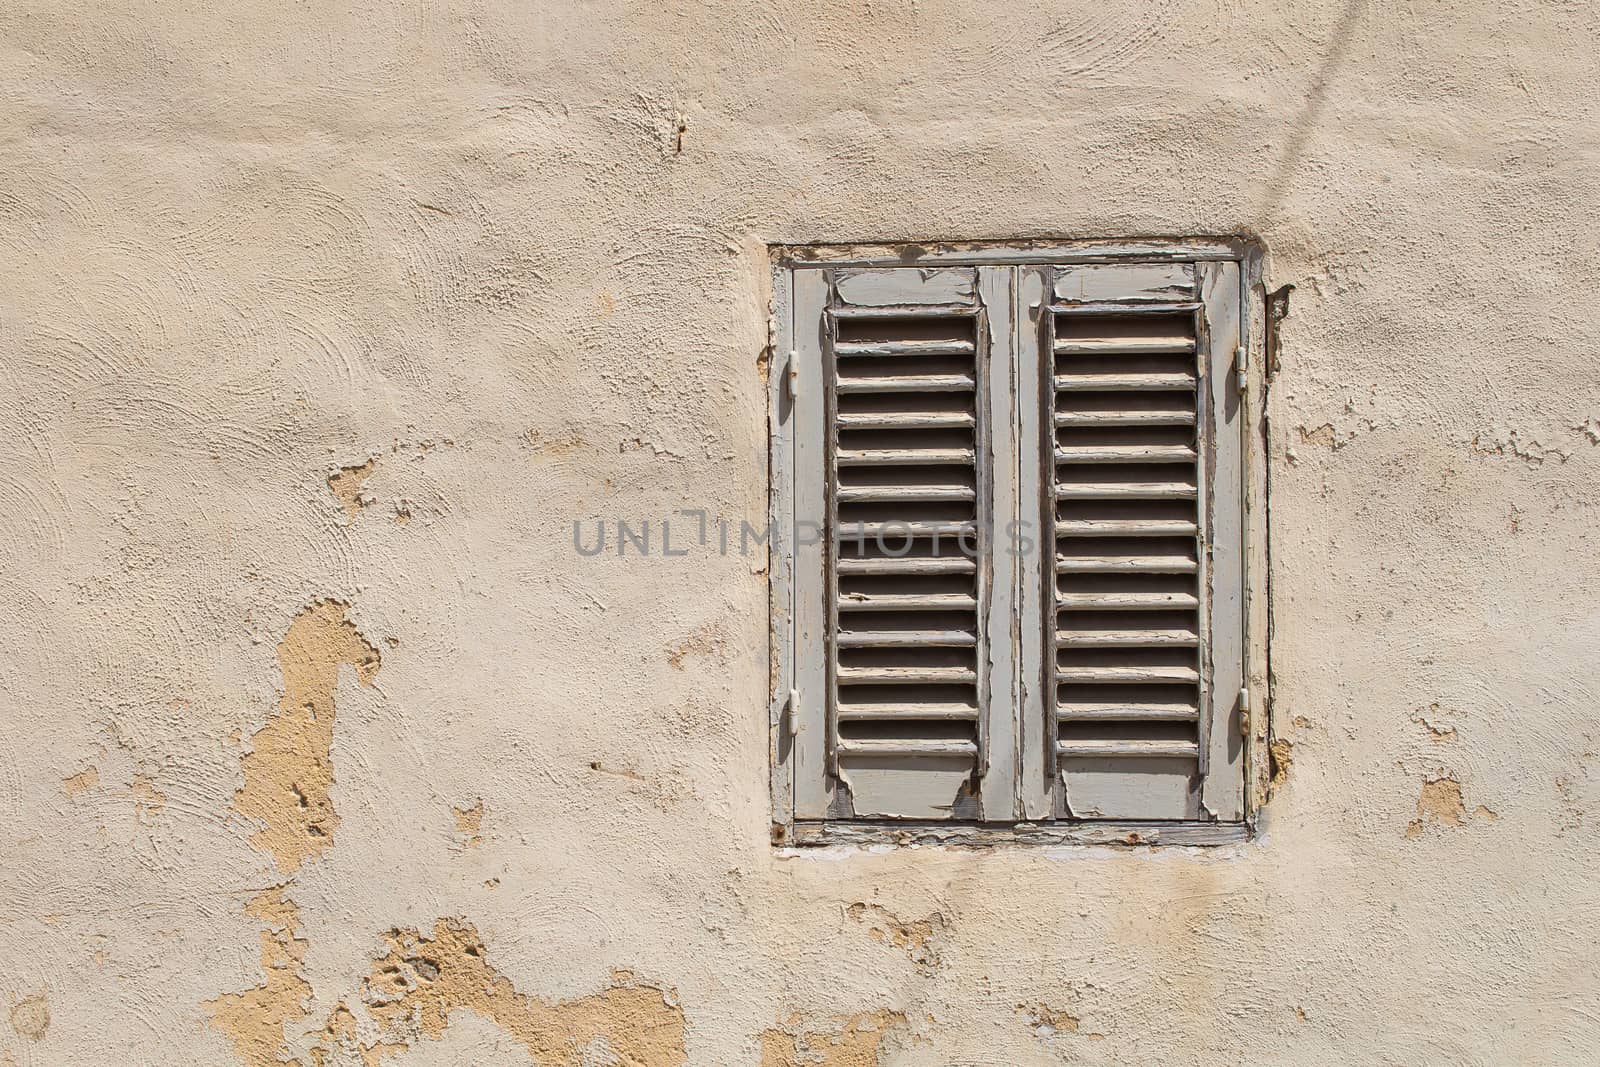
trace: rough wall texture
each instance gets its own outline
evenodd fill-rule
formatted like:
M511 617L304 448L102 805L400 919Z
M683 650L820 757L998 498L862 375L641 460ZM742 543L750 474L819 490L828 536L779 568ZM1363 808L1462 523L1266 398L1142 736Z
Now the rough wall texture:
M783 4L201 4L16 0L0 9L0 751L0 1065L484 1065L1221 1063L1576 1063L1600 1060L1597 699L1600 272L1600 32L1578 0L1092 0L804 0ZM1270 402L1278 788L1256 842L1223 850L895 850L779 855L768 844L765 579L759 558L578 558L572 518L659 518L685 507L758 520L764 511L764 246L768 241L1260 234L1272 283L1297 285Z

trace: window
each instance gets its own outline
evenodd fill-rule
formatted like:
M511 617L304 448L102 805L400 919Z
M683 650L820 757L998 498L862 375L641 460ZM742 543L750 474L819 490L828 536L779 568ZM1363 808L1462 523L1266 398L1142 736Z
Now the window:
M1255 261L1237 244L1147 244L873 250L794 248L775 252L772 401L773 784L779 837L800 842L905 828L1007 828L1048 838L1218 840L1243 836L1248 715L1247 504L1247 290Z

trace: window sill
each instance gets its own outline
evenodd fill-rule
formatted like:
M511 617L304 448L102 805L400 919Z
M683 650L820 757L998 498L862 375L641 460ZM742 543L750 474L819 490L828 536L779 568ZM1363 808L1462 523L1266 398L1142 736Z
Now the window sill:
M785 835L775 835L774 844L803 847L838 845L925 845L967 848L986 848L1001 845L1037 846L1042 845L1159 846L1212 847L1246 842L1254 836L1254 828L1249 823L1163 822L1131 822L1025 823L1001 826L955 823L811 822L796 821Z

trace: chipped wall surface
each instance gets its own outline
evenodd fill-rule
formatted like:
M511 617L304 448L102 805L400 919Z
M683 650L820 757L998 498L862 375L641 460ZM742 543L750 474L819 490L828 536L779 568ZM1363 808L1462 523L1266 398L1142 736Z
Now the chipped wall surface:
M0 664L0 1063L331 1067L1199 1063L1579 1063L1600 1061L1597 699L1600 329L1590 292L1600 264L1600 38L1590 5L1563 1L803 0L794 3L221 5L17 0L0 10ZM1269 397L1274 792L1253 842L1220 848L774 849L769 840L766 579L759 555L579 555L571 521L671 519L676 508L759 522L765 511L765 249L768 243L1190 234L1260 236L1270 289L1293 284Z

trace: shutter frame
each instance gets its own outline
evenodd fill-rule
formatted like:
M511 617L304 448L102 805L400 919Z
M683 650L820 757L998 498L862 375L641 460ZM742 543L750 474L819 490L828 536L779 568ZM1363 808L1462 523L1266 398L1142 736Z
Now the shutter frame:
M981 628L991 635L1008 625L1011 639L988 642L980 673L991 685L983 707L990 770L979 783L979 806L961 813L969 821L1022 824L990 829L1030 840L1090 841L1102 839L1215 843L1249 835L1267 729L1263 707L1254 709L1243 737L1238 694L1264 685L1266 652L1250 639L1262 631L1264 527L1259 501L1265 478L1254 457L1261 418L1233 358L1259 342L1261 252L1249 244L1154 242L1047 247L1014 245L863 251L829 246L774 250L769 374L770 428L771 747L774 842L846 840L853 823L867 836L928 818L885 811L864 818L842 800L817 734L828 729L827 699L814 697L819 628L827 633L831 581L813 565L826 547L802 536L826 523L827 491L815 489L816 421L804 398L827 394L824 363L806 358L805 348L826 348L830 303L844 315L896 306L896 279L915 274L931 279L920 302L899 305L907 312L965 296L948 286L953 268L971 271L988 326L988 388L977 401L988 422L992 582L979 608ZM1200 491L1207 502L1203 550L1206 622L1200 721L1206 774L1197 776L1180 809L1116 813L1101 820L1068 809L1062 779L1049 773L1054 681L1053 642L1046 643L1045 613L1054 607L1055 566L1037 542L1033 551L1013 556L1009 522L1041 543L1053 433L1051 375L1043 328L1050 306L1066 296L1082 304L1200 304L1195 354L1202 371ZM1192 291L1173 290L1173 275L1195 279ZM1058 295L1053 283L1066 274L1075 288ZM982 831L949 824L943 835ZM1262 381L1254 358L1248 379Z

